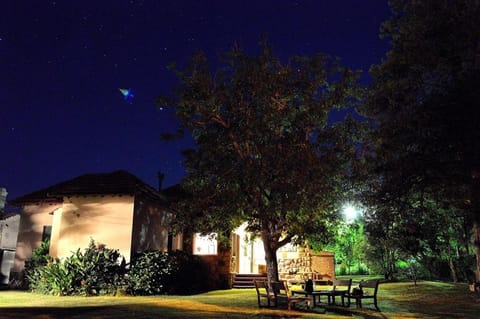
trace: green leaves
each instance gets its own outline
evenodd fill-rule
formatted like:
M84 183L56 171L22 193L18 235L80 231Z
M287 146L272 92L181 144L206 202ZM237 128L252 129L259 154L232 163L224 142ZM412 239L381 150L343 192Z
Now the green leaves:
M208 284L205 275L205 266L201 259L186 252L181 251L169 252L156 252L146 252L136 258L129 273L128 280L128 292L134 295L142 295L177 294L192 294L208 289Z
M473 207L466 207L466 200L476 201L477 197L472 176L480 162L480 132L478 125L480 118L478 107L480 78L478 74L478 60L480 32L480 2L467 0L450 1L446 0L430 0L420 1L396 0L390 2L394 15L383 25L383 36L391 39L392 48L383 62L370 70L374 80L369 89L363 109L366 115L375 120L376 127L371 136L376 143L375 160L370 163L370 181L366 198L370 207L370 227L376 243L382 239L409 256L429 255L432 259L431 245L449 236L441 226L448 220L447 224L457 225L468 221L464 217L465 209L471 209L471 216L478 216ZM446 245L444 249L456 249L468 255L468 249Z
M338 197L342 179L347 173L345 169L352 157L342 151L353 149L344 145L354 140L341 140L341 127L333 128L327 126L329 111L353 106L359 94L357 84L358 74L340 66L338 62L323 54L311 56L293 56L286 63L275 56L270 45L265 41L260 44L259 53L253 56L247 54L237 47L225 54L216 71L212 72L205 56L201 53L193 57L189 67L177 72L180 83L172 104L183 128L192 135L196 143L196 148L188 153L185 163L187 175L182 184L190 196L176 205L179 221L189 221L189 225L180 226L194 228L198 231L212 231L229 232L241 221L248 221L250 230L261 236L274 251L294 237L302 239L309 233L323 231L327 228L325 224ZM273 252L268 252L267 256L274 256Z
M125 261L117 250L109 249L101 246L97 247L92 239L88 247L82 253L79 248L75 253L61 261L57 259L53 260L49 259L49 263L32 265L27 267L27 275L31 290L45 294L60 295L112 295L116 293L119 288L123 286L125 282L124 277L126 273L126 266Z

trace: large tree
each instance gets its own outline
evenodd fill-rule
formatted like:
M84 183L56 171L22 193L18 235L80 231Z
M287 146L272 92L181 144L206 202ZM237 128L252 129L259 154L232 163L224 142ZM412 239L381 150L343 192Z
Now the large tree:
M480 114L480 0L426 0L422 1L404 0L391 0L390 4L393 12L392 18L383 25L382 35L391 40L392 48L383 62L370 70L374 80L369 92L364 113L376 121L378 147L376 151L375 172L374 176L379 177L371 185L374 192L376 214L387 213L405 215L415 221L415 214L442 214L446 211L468 210L473 231L477 257L477 281L480 275ZM443 209L426 209L427 199Z
M351 106L355 99L357 75L323 54L318 54L311 57L295 56L284 62L276 57L267 43L263 42L257 55L250 56L236 46L217 63L216 71L212 70L205 55L200 53L192 58L190 65L181 70L175 68L180 82L174 98L160 98L159 103L165 106L174 106L182 128L193 136L197 146L185 153L186 176L182 184L186 191L191 195L177 212L186 216L176 218L177 222L184 221L194 224L197 231L230 230L242 221L248 221L248 229L263 239L269 281L278 280L276 252L282 246L293 241L300 242L310 233L326 237L337 212L335 207L342 188L342 178L356 149L348 130L328 123L330 111Z

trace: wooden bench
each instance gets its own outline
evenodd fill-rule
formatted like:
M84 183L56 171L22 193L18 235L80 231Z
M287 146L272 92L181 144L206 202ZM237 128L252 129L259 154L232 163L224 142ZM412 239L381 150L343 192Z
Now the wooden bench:
M282 281L278 282L272 282L271 285L273 291L275 304L276 308L280 304L286 303L288 310L295 308L296 303L306 303L307 309L310 309L312 302L312 298L310 297L297 296L293 296L290 291L288 285L286 281Z
M379 280L375 280L373 281L364 281L360 282L359 287L361 289L361 293L355 294L353 291L345 296L348 300L348 306L350 306L351 299L355 299L355 303L357 308L362 308L362 300L367 299L373 299L374 307L380 312L377 301L377 295L379 284Z

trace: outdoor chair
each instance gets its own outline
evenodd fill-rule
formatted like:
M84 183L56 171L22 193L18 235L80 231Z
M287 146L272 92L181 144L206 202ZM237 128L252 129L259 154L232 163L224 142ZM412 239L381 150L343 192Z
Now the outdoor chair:
M290 292L288 285L286 281L282 281L278 282L272 282L271 285L273 291L275 302L277 308L280 303L287 304L288 310L294 309L297 303L305 303L307 308L310 309L312 302L312 298L310 297L297 296L293 296Z
M373 281L364 281L360 282L359 287L361 289L357 290L356 289L345 296L348 300L348 306L350 306L351 299L355 299L356 307L358 308L362 308L362 300L367 299L373 299L374 307L380 312L377 301L377 295L379 284L379 280L375 280Z
M271 307L271 302L274 298L274 294L269 292L268 284L266 280L254 280L254 283L257 295L258 305L260 308L263 307ZM265 298L266 305L261 301Z

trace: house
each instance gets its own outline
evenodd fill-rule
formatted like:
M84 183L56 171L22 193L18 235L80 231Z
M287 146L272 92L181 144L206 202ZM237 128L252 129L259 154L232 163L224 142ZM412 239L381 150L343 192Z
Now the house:
M224 247L216 242L215 234L202 236L198 233L194 234L190 249L185 243L184 248L189 249L195 254L200 255L209 264L212 275L216 279L218 287L253 287L253 280L259 276L265 276L266 270L266 264L263 243L260 238L254 238L246 229L248 224L244 223L239 227L231 231L230 247ZM335 280L335 266L334 253L325 251L314 252L309 249L289 244L278 250L277 255L279 277L284 280L299 281L307 277L319 280ZM162 191L168 202L175 202L188 196L178 184Z
M278 270L280 279L296 281L306 278L314 278L318 280L331 280L335 279L335 267L334 254L328 251L314 252L308 246L304 247L290 244L286 244L277 251L277 256ZM232 232L232 255L234 256L235 262L232 268L232 272L242 274L249 274L262 273L266 272L265 256L264 252L263 243L259 238L251 238L251 234L246 231L246 222Z
M169 235L170 222L174 216L168 205L186 195L178 185L171 187L160 192L126 171L116 171L111 173L83 175L15 199L8 203L21 207L21 216L16 247L15 259L12 271L15 276L21 276L25 261L31 258L34 249L40 247L42 240L50 239L50 255L55 258L61 258L69 256L78 249L86 248L92 238L98 244L103 244L110 248L117 249L129 261L137 254L146 251L188 250L192 253L200 256L208 264L210 289L227 288L234 286L234 278L236 274L264 274L266 269L262 243L259 239L251 240L243 225L231 233L231 245L220 245L213 234L204 236L198 233L174 236ZM280 275L285 279L292 277L318 274L327 279L334 279L333 254L320 255L288 245L280 250L278 255Z
M21 207L21 217L18 234L13 272L21 275L26 260L31 258L33 249L40 247L41 240L50 239L50 255L56 259L68 256L78 249L86 248L91 240L117 250L129 261L134 255L142 252L155 250L164 251L168 249L176 249L174 240L168 236L168 222L171 216L166 209L165 198L156 190L128 172L120 170L110 173L83 175L9 201L11 205Z

